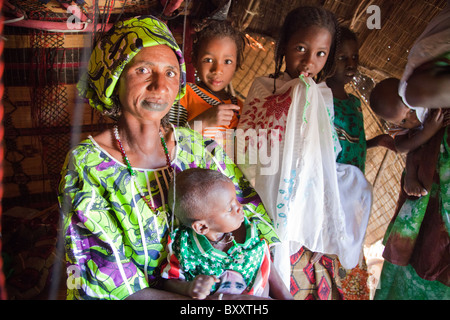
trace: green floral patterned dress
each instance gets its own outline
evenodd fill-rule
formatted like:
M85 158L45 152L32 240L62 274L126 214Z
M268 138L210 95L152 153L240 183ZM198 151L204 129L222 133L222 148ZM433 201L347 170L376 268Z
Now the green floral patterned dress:
M355 96L350 93L348 99L340 100L342 99L333 98L334 108L334 124L342 149L338 156L336 161L340 163L350 164L356 166L363 172L365 171L365 165L367 150L366 140L363 115L360 100Z
M385 259L378 289L375 296L376 300L389 299L445 300L450 298L450 146L449 130L447 126L439 138L442 142L438 144L436 171L431 189L427 195L417 199L405 199L389 226L384 239L386 245L383 255ZM427 165L431 160L431 152L426 152L425 158Z
M349 164L358 167L364 174L367 149L363 115L361 107L361 102L355 95L349 94L347 99L341 99L333 98L334 110L334 126L342 149L335 160L339 163ZM367 286L368 273L366 264L364 259L363 263L358 264L355 268L346 270L341 266L339 267L343 292L345 300L365 300L369 299L369 290Z
M146 287L158 287L159 267L166 257L165 247L168 233L174 224L166 200L170 177L168 168L149 170L135 168L137 172L137 180L146 195L151 194L151 200L157 209L156 214L149 209L134 185L126 166L112 157L91 138L82 142L69 152L63 169L59 192L59 199L63 214L66 256L68 272L68 299L123 299ZM262 237L270 243L279 242L277 237L271 226L271 222L258 196L237 167L225 154L220 146L212 140L206 140L199 134L187 128L175 128L174 133L177 144L172 166L176 173L191 167L208 168L221 171L235 182L238 200L247 206L245 212L250 221L254 221Z

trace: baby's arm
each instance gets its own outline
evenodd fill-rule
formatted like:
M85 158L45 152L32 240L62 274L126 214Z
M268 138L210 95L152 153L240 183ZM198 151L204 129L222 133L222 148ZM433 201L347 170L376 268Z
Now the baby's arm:
M367 148L380 147L384 147L389 149L395 152L397 151L395 147L394 139L388 134L382 134L375 137L368 140L367 139L366 145L367 143Z
M407 134L403 135L397 135L394 140L397 151L402 153L406 153L414 150L428 141L439 129L443 127L444 123L444 114L441 109L437 109L431 111L424 123L422 130L418 130L412 135Z
M285 300L294 300L294 299L290 292L286 287L280 276L275 268L272 263L273 262L269 262L271 263L270 269L269 282L269 296L274 299Z
M164 290L172 292L191 297L195 299L205 299L210 293L212 286L220 281L217 277L213 276L203 275L197 275L193 281L187 281L176 279L165 279L163 282L163 286Z

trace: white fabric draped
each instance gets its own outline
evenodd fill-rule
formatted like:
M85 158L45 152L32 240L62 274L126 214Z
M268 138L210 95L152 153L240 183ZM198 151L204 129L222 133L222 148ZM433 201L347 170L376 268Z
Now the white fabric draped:
M241 156L245 150L245 158L237 158L238 165L257 191L273 220L277 232L283 243L275 248L274 264L289 288L290 266L289 257L303 246L314 252L337 255L342 265L346 268L350 269L356 266L359 260L372 203L372 188L360 170L352 165L337 164L335 160L340 148L333 124L333 108L331 90L324 85L318 85L310 78L291 79L286 74L276 81L276 90L273 94L274 79L266 77L255 79L245 103L236 135L237 155ZM248 141L239 135L249 136ZM248 133L255 129L252 135Z

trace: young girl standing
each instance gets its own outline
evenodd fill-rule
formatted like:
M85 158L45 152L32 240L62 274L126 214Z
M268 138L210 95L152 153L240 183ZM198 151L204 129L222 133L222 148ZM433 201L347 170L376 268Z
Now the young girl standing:
M359 46L356 34L346 27L340 27L340 46L337 54L335 74L326 80L327 86L332 90L334 109L334 124L339 140L342 149L337 158L337 162L350 164L356 166L364 173L366 159L367 149L372 147L381 146L392 149L394 148L393 141L389 134L382 134L366 141L363 113L361 107L361 101L354 95L347 92L345 86L351 82L357 71L359 63Z
M334 129L332 92L324 82L333 72L339 30L336 19L332 13L320 7L300 7L289 13L282 27L276 49L276 68L274 76L256 78L246 99L236 134L237 154L237 163L258 192L273 220L282 244L274 248L274 264L296 299L341 299L342 295L337 270L336 255L345 268L353 268L358 263L371 205L371 187L360 170L353 166L336 163L336 157L341 148ZM264 157L262 153L270 150L270 171ZM249 156L256 153L259 157L254 165ZM286 68L284 72L280 72L284 60Z
M356 34L346 27L340 27L340 46L337 53L336 68L334 75L326 80L327 86L331 89L333 94L334 114L334 124L339 140L342 149L337 158L336 162L350 164L356 166L364 173L366 160L367 149L376 146L381 146L393 148L393 140L388 134L383 134L366 141L366 137L364 125L364 119L361 107L361 101L354 95L346 91L346 85L351 82L357 71L359 60L359 49L358 40ZM369 290L367 284L368 276L367 267L363 258L358 266L353 269L341 271L342 279L342 286L345 299L369 300Z
M334 75L326 80L326 84L332 91L335 116L334 122L335 128L339 138L342 149L337 158L338 162L351 164L356 166L364 172L365 168L366 153L367 151L363 116L361 108L361 101L355 96L346 92L345 85L351 82L357 71L359 59L359 49L356 36L350 29L340 27L341 44L337 54L336 69Z
M236 69L240 67L243 61L243 53L245 46L245 37L227 21L212 20L197 35L193 45L192 59L196 72L197 83L188 83L186 95L180 100L179 106L171 108L170 121L177 125L188 125L193 129L200 132L206 137L214 139L222 145L228 153L232 152L232 148L226 148L227 142L232 136L239 120L239 113L243 103L235 97L228 91L228 87L234 75Z

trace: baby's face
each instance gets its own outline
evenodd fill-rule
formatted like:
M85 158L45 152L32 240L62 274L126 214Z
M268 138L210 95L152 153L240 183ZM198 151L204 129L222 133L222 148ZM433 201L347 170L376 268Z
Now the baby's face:
M207 200L211 199L209 205L208 224L211 231L223 233L231 232L238 229L241 225L244 219L244 213L242 205L239 202L236 197L236 192L234 184L231 182L226 182L220 181L210 192Z
M387 117L385 117L385 120L393 124L406 129L411 129L419 127L421 123L417 117L415 110L408 108L404 103L400 101L395 107L392 113Z

